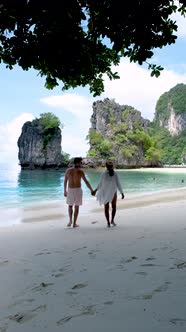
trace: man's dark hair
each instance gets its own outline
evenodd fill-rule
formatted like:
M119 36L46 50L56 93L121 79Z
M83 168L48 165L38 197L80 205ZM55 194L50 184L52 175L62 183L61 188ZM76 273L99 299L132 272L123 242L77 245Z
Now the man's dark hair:
M74 160L74 164L79 163L81 163L83 158L81 157L75 157Z

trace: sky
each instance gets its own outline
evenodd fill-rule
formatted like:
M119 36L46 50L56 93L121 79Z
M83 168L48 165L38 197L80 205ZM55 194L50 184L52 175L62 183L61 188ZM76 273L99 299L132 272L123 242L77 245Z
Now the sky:
M158 99L164 92L168 91L178 83L186 83L186 18L176 15L174 17L178 24L178 37L175 44L156 50L150 62L162 65L164 69L159 78L151 77L146 65L141 66L129 62L126 58L122 58L119 66L113 67L113 71L117 71L120 77L118 80L111 81L106 77L104 77L104 83L105 89L103 94L98 97L93 97L89 92L88 88L78 88L65 91L61 91L61 85L53 90L48 90L44 87L45 79L40 77L37 72L33 70L25 71L18 67L11 70L6 69L4 65L0 63L0 163L13 163L18 164L18 154L17 141L20 135L23 124L27 121L31 121L42 113L47 112L51 112L58 116L63 125L62 134L62 150L67 153L72 157L79 156L85 157L89 149L88 141L86 139L90 126L90 120L92 113L92 105L94 101L101 100L105 98L111 98L121 105L130 105L140 111L143 117L152 120L154 116L156 103Z

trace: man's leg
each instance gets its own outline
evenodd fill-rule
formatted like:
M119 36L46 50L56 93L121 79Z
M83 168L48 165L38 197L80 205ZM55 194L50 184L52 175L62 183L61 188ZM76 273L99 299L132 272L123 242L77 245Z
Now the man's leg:
M110 227L109 214L109 203L106 203L104 206L105 217L106 217L108 227Z
M79 206L77 205L75 205L74 216L74 220L73 227L78 227L78 225L76 223L78 217L79 211Z
M115 221L114 223L114 219L116 214L116 209L117 197L117 193L115 193L112 201L112 215L111 224L114 226L116 226Z
M70 227L72 224L72 220L73 210L73 206L69 205L68 208L69 220L69 224L68 222L67 227Z

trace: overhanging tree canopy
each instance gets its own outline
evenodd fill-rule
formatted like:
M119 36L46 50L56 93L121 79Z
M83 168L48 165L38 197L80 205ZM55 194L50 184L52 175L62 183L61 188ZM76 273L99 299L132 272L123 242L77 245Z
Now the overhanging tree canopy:
M73 87L89 85L90 92L99 96L104 89L103 82L103 74L107 74L110 79L118 78L118 74L111 71L111 66L119 64L121 56L129 57L130 61L142 64L148 59L152 57L154 48L160 48L168 44L174 43L177 38L175 34L177 27L176 23L171 18L171 14L178 11L183 15L186 11L186 0L175 1L165 0L128 0L122 1L116 0L0 0L0 61L4 62L11 70L16 63L25 70L32 68L38 70L40 75L46 77L46 87L52 89L62 81L63 85L63 90ZM159 75L162 68L150 63L151 75Z

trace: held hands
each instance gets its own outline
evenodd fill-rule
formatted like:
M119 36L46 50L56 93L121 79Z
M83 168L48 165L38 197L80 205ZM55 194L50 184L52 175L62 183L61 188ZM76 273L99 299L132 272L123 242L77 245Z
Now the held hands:
M91 195L94 196L96 195L97 189L93 190L91 190ZM121 194L121 199L124 199L125 197L124 193Z
M94 197L97 191L97 189L93 190L91 192L92 197L93 195Z

